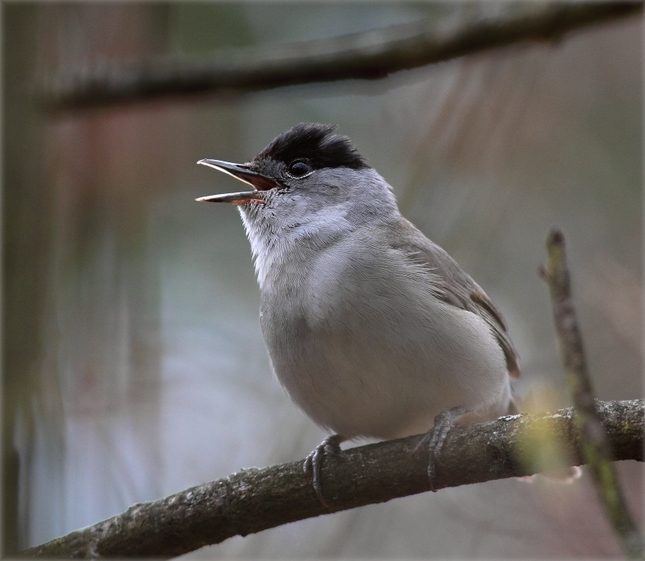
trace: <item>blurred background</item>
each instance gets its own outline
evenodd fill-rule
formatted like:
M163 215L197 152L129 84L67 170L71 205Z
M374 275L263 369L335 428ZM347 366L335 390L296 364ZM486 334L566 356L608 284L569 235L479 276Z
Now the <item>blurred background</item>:
M207 54L214 50L323 38L427 18L459 17L466 4L361 2L352 4L246 3L7 3L3 4L4 96L3 234L4 256L4 524L6 547L38 544L124 511L132 503L152 500L239 470L303 458L325 435L294 406L271 374L258 323L259 298L248 243L234 207L195 204L194 197L239 189L234 180L196 163L201 157L247 162L275 136L300 121L335 123L394 187L403 213L455 257L501 307L523 362L520 396L531 391L546 408L567 405L546 287L536 272L545 259L544 240L550 226L559 225L567 237L575 294L595 388L601 400L642 397L642 179L642 19L637 17L572 32L559 42L517 45L397 74L378 82L346 82L291 87L227 98L170 99L115 108L86 110L49 117L36 109L32 96L38 79L51 71L75 69L105 59L118 61L165 54ZM566 487L506 480L416 496L292 524L199 550L191 555L218 558L299 557L612 557L619 553L586 474L578 484ZM631 505L642 522L642 472L636 461L619 464Z

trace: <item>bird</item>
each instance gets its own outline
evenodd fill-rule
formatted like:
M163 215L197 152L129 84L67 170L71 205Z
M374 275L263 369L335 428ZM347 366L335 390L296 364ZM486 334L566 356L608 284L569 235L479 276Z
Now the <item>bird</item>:
M510 338L506 321L493 301L450 255L401 215L391 186L362 156L349 138L336 133L333 125L301 122L276 137L250 161L242 164L206 158L198 161L250 185L251 190L200 197L196 201L227 203L237 206L250 244L260 293L260 325L273 371L293 401L318 425L331 433L308 455L303 467L321 504L326 505L320 474L325 455L339 453L342 442L365 438L385 440L426 433L429 450L428 474L432 490L437 458L452 424L480 422L519 412L519 403L510 384L520 376L520 358Z

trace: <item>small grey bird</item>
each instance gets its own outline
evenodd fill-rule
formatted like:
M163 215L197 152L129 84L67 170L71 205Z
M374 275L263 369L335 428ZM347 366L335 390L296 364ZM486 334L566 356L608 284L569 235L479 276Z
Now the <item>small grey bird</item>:
M336 433L326 439L308 456L304 469L313 479L315 492L324 505L319 472L324 453L338 453L340 442L361 437L389 439L428 432L430 456L428 471L432 485L434 461L453 422L479 422L518 412L509 381L520 376L519 358L508 335L505 320L489 297L442 248L431 241L400 214L391 187L361 156L347 137L334 134L332 125L301 123L280 135L248 163L239 164L205 158L198 162L226 173L252 186L253 190L198 198L201 202L225 202L237 205L251 246L261 295L260 324L274 371L293 400L317 424Z

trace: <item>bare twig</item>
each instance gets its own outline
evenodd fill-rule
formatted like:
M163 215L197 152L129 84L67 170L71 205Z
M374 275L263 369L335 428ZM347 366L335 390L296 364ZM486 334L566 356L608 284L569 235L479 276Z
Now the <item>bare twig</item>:
M323 472L323 485L330 508L322 507L303 473L301 461L260 469L243 470L224 479L192 488L154 502L134 505L124 513L92 526L22 552L23 557L173 557L239 534L243 536L290 522L424 492L429 489L426 448L417 446L422 435L347 450L338 457L326 457ZM436 489L532 474L531 459L540 456L539 450L532 449L528 435L547 432L567 449L576 464L581 462L581 448L570 407L552 414L507 416L490 423L453 427L444 446L435 481ZM645 399L619 402L598 403L598 410L616 459L643 461ZM562 459L553 459L551 463L540 464L543 469L563 468Z
M591 380L588 373L582 340L571 295L570 278L566 261L564 237L561 231L553 229L547 238L548 264L541 272L549 286L560 351L564 365L568 384L575 407L575 424L580 433L584 460L589 464L592 477L605 511L624 553L632 558L642 559L644 555L643 542L636 525L627 507L622 488L612 461L611 446L603 428L603 421L597 411Z
M523 41L554 40L574 29L642 12L642 3L531 3L521 9L511 3L498 10L494 18L482 18L465 21L421 22L317 41L220 53L207 59L165 58L129 62L94 61L84 68L60 74L49 80L40 96L43 106L50 111L144 101L164 96L183 96L189 94L237 94L298 84L355 79L374 80L402 70L414 68Z

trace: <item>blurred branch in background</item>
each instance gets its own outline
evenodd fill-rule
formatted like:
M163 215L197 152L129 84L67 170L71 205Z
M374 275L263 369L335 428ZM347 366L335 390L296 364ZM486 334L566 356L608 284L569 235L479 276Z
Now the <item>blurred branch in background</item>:
M625 554L631 558L644 559L643 542L636 524L628 508L620 481L612 463L612 448L603 427L603 421L596 407L591 379L588 372L582 339L571 294L570 277L566 257L564 236L560 230L553 229L547 239L548 265L541 269L541 275L548 284L551 296L554 319L560 350L569 388L574 406L574 422L580 437L584 461L589 464L595 487L608 519Z
M237 535L243 536L291 522L428 491L427 450L418 445L423 435L349 449L336 458L327 456L323 473L324 486L331 508L322 507L302 472L302 460L265 468L243 470L223 479L191 488L157 501L134 505L122 514L21 553L21 557L74 557L79 558L150 557L169 558L220 542ZM436 489L458 486L536 473L536 464L542 469L553 469L583 463L583 445L576 427L573 407L549 414L505 416L493 422L455 427L450 432L442 453L435 484ZM643 461L645 399L595 403L615 459ZM547 460L535 444L545 435L565 449L571 459L565 462L562 456L552 456Z
M642 12L642 3L609 3L536 3L522 4L506 3L494 7L494 16L465 11L466 16L440 22L427 21L395 26L369 32L280 46L216 53L207 60L165 57L125 62L112 62L105 59L90 61L82 68L61 69L59 73L45 79L39 99L46 110L56 111L150 100L154 98L192 94L237 94L298 84L355 79L373 80L385 77L389 74L523 41L556 41L564 34L574 29Z

